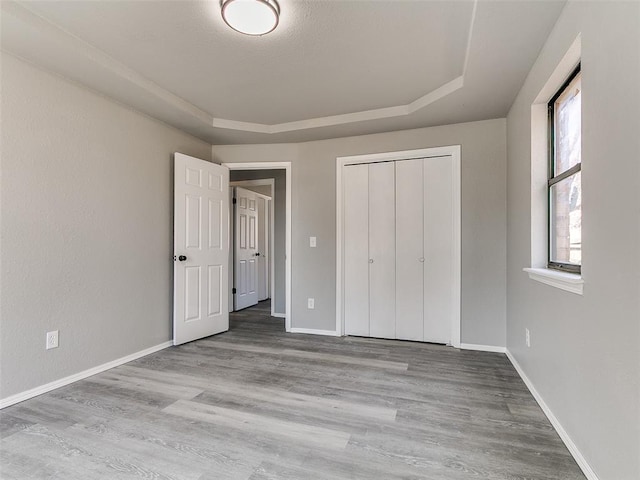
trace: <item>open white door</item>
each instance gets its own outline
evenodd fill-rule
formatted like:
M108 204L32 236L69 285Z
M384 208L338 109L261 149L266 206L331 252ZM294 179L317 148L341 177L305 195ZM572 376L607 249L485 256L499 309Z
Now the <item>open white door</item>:
M174 346L228 330L229 326L228 299L229 241L229 169L225 167L175 152L174 230Z
M243 188L235 187L235 213L234 246L234 280L235 284L234 305L234 310L243 309L258 303L258 252L257 248L258 236L258 223L257 194Z

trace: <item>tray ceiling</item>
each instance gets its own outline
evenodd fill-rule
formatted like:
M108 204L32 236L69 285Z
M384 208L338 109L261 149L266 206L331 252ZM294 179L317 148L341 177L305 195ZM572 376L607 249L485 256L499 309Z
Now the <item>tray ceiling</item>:
M109 96L212 143L255 143L301 141L501 117L505 115L565 2L422 1L281 1L282 17L279 29L263 37L242 36L228 28L220 18L217 1L84 1L2 2L2 49Z

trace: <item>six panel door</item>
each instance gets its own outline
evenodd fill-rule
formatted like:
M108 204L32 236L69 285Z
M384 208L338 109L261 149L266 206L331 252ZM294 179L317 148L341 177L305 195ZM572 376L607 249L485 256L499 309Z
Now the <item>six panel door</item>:
M229 252L228 235L228 205L229 170L225 167L185 155L176 152L175 156L174 227L174 343L176 345L228 330L228 256Z
M258 227L257 194L244 188L235 187L235 213L234 252L235 273L234 278L236 292L234 296L234 309L239 310L258 304L258 263L257 259Z

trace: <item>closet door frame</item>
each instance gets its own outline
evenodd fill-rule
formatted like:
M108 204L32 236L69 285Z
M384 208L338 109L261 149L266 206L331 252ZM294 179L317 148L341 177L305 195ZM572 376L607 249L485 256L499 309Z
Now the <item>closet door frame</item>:
M454 245L452 261L454 272L454 277L451 287L454 307L451 317L451 345L460 349L461 321L461 168L460 164L461 156L461 145L453 145L441 147L340 157L336 158L336 239L336 334L341 336L345 333L344 324L344 239L343 174L345 165L363 164L424 158L441 157L450 156L453 168L452 193L453 210L454 214L452 235Z

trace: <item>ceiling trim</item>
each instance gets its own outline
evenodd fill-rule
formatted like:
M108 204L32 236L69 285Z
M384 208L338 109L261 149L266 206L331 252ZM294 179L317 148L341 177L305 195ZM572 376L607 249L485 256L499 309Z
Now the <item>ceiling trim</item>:
M422 96L408 104L302 120L275 124L252 123L216 117L158 85L134 70L126 66L96 47L35 12L22 1L1 1L1 8L3 13L11 15L39 30L53 37L62 44L93 62L153 95L170 106L186 113L210 127L256 133L273 134L326 127L410 115L447 96L463 87L471 48L478 1L474 0L468 32L465 56L461 75Z
M213 120L213 116L165 89L128 67L113 58L106 53L47 19L41 16L22 3L11 1L1 1L1 7L2 13L11 15L25 23L46 34L51 36L66 47L120 77L154 95L168 104L187 113L205 123L210 124Z
M475 24L476 14L478 4L478 0L474 0L474 3L472 8L472 12L470 24L467 37L467 42L464 62L463 67L463 75L466 73L470 55L470 49L471 51L473 33Z

